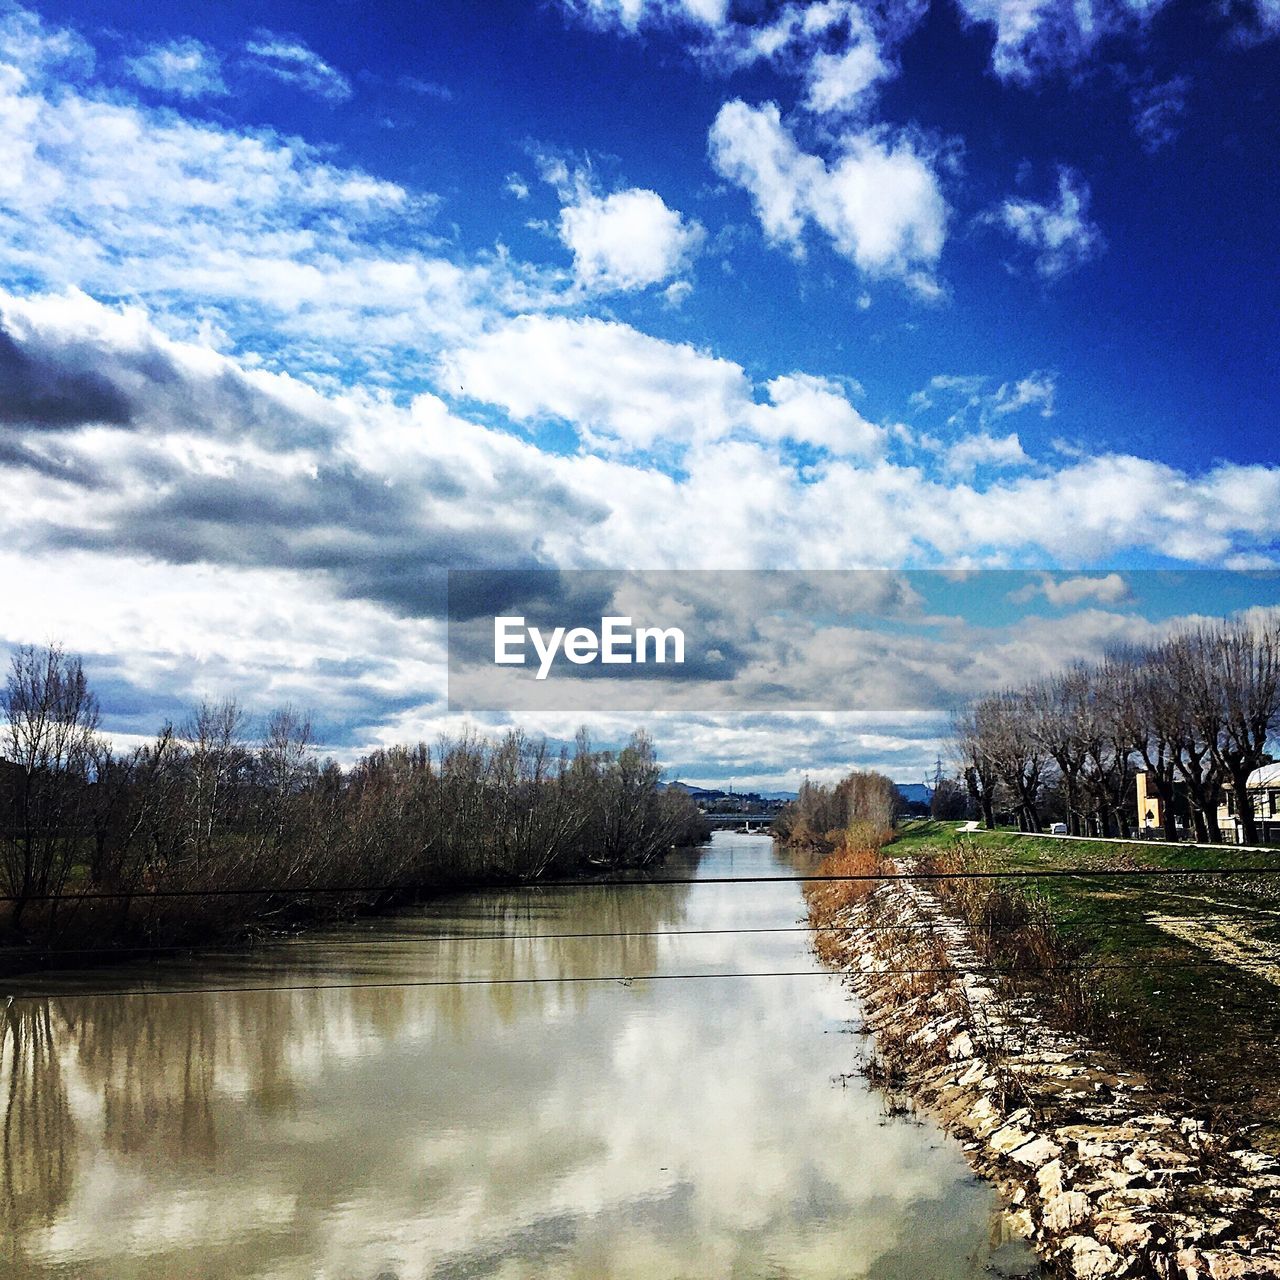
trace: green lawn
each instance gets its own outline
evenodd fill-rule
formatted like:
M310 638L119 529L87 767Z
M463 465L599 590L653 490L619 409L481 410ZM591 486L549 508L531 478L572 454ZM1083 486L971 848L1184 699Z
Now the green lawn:
M1000 880L1010 893L1031 895L1045 907L1068 953L1085 973L1101 1014L1094 1027L1118 1052L1224 1124L1261 1123L1267 1144L1280 1151L1280 886L1280 876L1253 874L1226 877L1196 874L1214 868L1280 869L1280 855L1239 854L1230 849L1036 838L1005 831L960 835L956 823L915 822L905 825L890 851L898 856L920 856L949 851L973 869L1017 872L1157 868L1174 874L1160 877L1082 877Z

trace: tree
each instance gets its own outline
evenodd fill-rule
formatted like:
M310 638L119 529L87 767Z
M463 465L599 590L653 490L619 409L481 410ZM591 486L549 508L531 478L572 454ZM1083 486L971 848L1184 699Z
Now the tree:
M1211 632L1202 629L1176 636L1158 649L1158 661L1168 681L1178 708L1175 762L1192 802L1198 839L1215 844L1223 842L1217 812L1226 776L1220 750L1224 728L1223 699L1215 676L1213 655L1216 642Z
M1214 756L1231 783L1241 826L1241 836L1243 843L1258 843L1257 825L1247 781L1252 772L1270 760L1266 748L1280 723L1280 623L1273 621L1245 621L1218 627L1206 638L1213 681L1219 693L1222 722Z
M988 830L994 829L994 797L998 776L993 757L990 753L985 716L976 703L953 713L950 746L974 809Z
M94 759L100 752L98 702L89 689L80 659L66 655L60 647L22 646L12 657L10 671L0 703L5 719L2 756L5 762L4 827L0 842L0 869L5 890L13 899L12 925L19 930L23 912L32 899L60 895L77 858L86 847L90 831L90 787Z
M1068 826L1071 834L1082 835L1082 781L1090 756L1094 726L1090 693L1090 672L1084 664L1076 663L1062 674L1032 685L1026 692L1027 731L1034 742L1053 759L1059 770L1065 795Z
M1007 690L980 701L976 711L983 749L999 778L1014 796L1021 830L1038 831L1040 826L1039 807L1040 791L1046 764L1051 758L1032 730L1032 704L1027 691Z
M182 734L187 756L187 843L197 874L214 851L231 812L235 789L249 756L244 734L246 717L236 700L228 697L218 702L203 701L185 723Z

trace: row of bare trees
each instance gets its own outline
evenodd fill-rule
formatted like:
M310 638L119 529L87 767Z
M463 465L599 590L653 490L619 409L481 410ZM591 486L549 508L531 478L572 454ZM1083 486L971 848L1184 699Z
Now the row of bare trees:
M274 711L253 734L250 719L234 700L204 703L179 725L167 724L153 741L126 751L117 751L99 730L99 708L79 659L58 649L25 648L16 652L0 703L0 930L17 940L85 934L99 943L203 936L266 920L281 922L331 909L376 906L407 892L492 880L529 880L552 871L644 865L675 845L706 838L705 824L687 794L662 787L653 743L639 733L619 752L594 750L583 733L569 751L514 731L495 742L470 733L437 745L380 749L348 768L317 758L310 720L291 706Z
M1258 829L1247 781L1251 773L1272 759L1267 751L1280 727L1280 621L1257 615L1183 631L1153 645L1116 648L1098 663L1075 663L1052 677L976 699L953 718L953 750L972 805L989 828L1001 809L1013 810L1022 829L1039 830L1049 791L1057 791L1072 834L1130 835L1135 773L1145 771L1148 791L1159 798L1166 839L1178 839L1178 817L1187 818L1200 841L1222 842L1218 811L1226 787L1233 794L1244 843L1257 842Z

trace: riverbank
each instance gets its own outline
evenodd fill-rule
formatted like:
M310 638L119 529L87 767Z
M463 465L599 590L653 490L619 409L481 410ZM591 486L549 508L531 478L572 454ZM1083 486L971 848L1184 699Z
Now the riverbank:
M217 927L202 919L169 921L164 940L52 946L8 940L0 941L0 981L32 973L71 969L97 969L184 954L245 953L298 939L323 930L480 893L519 889L554 889L568 884L604 886L666 863L669 857L695 851L710 841L710 833L697 833L648 861L605 867L589 861L548 876L532 877L498 873L469 881L451 880L438 883L381 888L374 892L357 888L326 890L260 891L261 898L276 900L273 907L247 919ZM143 918L157 907L166 897L136 891L129 895L131 910ZM86 936L92 936L92 920L81 922ZM109 894L97 899L86 896L87 903L113 900ZM252 896L237 890L236 897ZM73 904L76 895L66 895Z
M649 865L677 846L708 838L711 830L688 793L663 786L654 742L640 730L619 749L596 750L581 730L571 750L513 729L492 740L469 730L437 743L378 748L346 768L315 753L309 717L286 705L270 713L250 737L251 717L233 700L201 703L179 727L167 722L153 741L120 755L98 732L99 709L79 659L55 646L17 650L1 698L7 730L0 744L0 974L63 964L111 963L124 956L286 935L313 924L391 909L435 893Z
M1044 995L998 977L971 925L926 882L897 882L808 895L822 957L847 973L877 1047L867 1074L888 1091L904 1093L960 1137L973 1166L997 1186L1015 1222L1055 1275L1078 1277L1280 1277L1280 1164L1254 1141L1158 1085L1123 1056L1067 1028ZM918 854L888 860L887 871L918 869Z

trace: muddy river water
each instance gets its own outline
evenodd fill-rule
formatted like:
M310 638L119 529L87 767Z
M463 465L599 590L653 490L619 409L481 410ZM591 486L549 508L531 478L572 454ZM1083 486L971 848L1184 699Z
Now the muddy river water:
M845 990L811 955L796 883L698 883L697 878L788 874L768 838L720 833L702 852L672 861L655 874L695 876L695 883L484 892L254 950L9 982L0 1035L0 1275L28 1277L242 1277L416 1280L420 1277L689 1277L938 1280L1024 1271L1025 1255L999 1239L994 1193L972 1176L957 1145L930 1122L887 1114L883 1097L852 1077L862 1044Z

